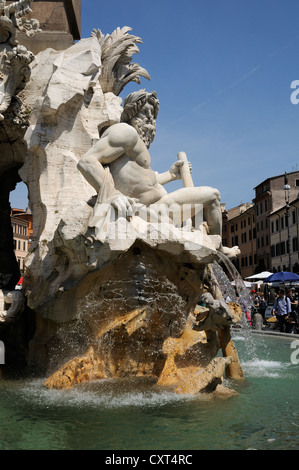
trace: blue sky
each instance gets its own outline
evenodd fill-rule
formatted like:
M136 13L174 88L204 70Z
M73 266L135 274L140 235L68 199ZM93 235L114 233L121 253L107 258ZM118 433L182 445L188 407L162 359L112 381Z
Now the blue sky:
M185 151L192 164L192 174L195 185L206 185L218 188L227 208L252 200L254 196L254 187L268 177L299 169L299 105L291 104L291 83L299 78L299 2L295 0L158 0L145 1L139 0L112 0L105 2L90 0L82 0L82 38L89 37L94 28L99 28L105 34L111 34L116 27L130 26L134 35L141 37L140 53L133 56L133 60L149 71L152 80L141 79L141 85L133 83L128 85L121 94L122 98L134 90L145 88L149 91L156 90L160 103L156 137L150 149L153 170L164 172L176 160L177 152ZM14 207L27 206L20 188L12 193L11 202ZM181 182L174 182L165 187L169 191L181 186Z

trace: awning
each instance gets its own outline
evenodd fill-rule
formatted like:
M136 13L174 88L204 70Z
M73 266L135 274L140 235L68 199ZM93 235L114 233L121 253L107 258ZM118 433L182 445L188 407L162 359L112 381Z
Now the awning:
M258 274L255 274L251 276L244 278L250 280L250 279L254 280L254 279L258 280L262 280L267 278L268 277L272 274L273 274L273 273L266 271L264 271Z

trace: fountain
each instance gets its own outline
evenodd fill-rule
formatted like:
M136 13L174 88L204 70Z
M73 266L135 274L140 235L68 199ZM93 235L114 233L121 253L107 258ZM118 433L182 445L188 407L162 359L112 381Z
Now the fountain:
M222 282L232 287L229 278L219 265L223 263L236 280L238 293L243 296L243 286L230 260L239 253L238 247L228 248L222 246L220 196L216 188L194 186L185 152L178 152L178 159L163 175L151 170L149 147L154 138L159 106L157 94L139 90L128 95L123 104L119 95L129 82L140 83L140 76L150 80L149 72L131 61L142 40L131 34L128 27L118 28L106 36L99 30L64 51L44 50L35 57L15 41L15 35L3 34L8 29L21 28L23 23L12 21L13 11L9 12L2 6L0 57L1 74L0 90L2 175L13 168L13 180L20 178L28 187L30 208L33 215L34 235L27 260L21 297L13 291L18 272L0 267L2 296L0 337L4 342L18 332L13 341L26 368L47 376L43 386L48 389L71 388L79 384L110 379L137 378L150 379L157 387L188 395L206 393L225 397L236 391L224 385L224 377L242 381L244 375L230 331L231 326L242 322L242 309L236 298L225 299ZM182 188L171 193L166 192L164 184L175 179L182 179ZM25 16L24 0L13 7ZM38 32L38 24L32 22L31 34Z

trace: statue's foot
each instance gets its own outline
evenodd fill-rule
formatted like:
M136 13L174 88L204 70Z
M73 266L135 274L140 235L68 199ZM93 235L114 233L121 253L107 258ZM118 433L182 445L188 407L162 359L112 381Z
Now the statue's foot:
M238 246L235 246L231 248L222 246L219 250L229 258L234 258L241 254L241 251Z

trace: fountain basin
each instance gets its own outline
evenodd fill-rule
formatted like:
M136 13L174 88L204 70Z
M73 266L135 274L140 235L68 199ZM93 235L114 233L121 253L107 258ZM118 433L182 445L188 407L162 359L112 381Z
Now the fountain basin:
M0 405L0 450L20 449L117 450L187 450L191 454L198 450L299 450L299 431L298 392L299 367L291 362L290 356L295 351L290 347L296 336L292 338L264 335L251 335L238 330L231 335L238 349L240 360L245 373L244 381L233 384L239 394L224 400L215 400L212 395L200 394L193 396L187 394L178 395L168 390L156 389L152 379L143 378L97 381L76 386L68 390L49 390L42 386L43 379L5 380L0 381L1 400Z

